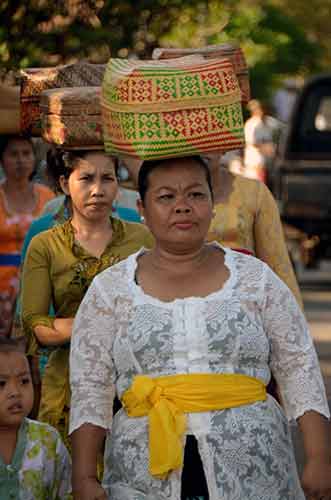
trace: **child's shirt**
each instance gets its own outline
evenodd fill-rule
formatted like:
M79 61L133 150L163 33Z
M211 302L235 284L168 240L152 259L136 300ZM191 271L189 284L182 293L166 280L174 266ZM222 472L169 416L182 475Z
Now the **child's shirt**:
M0 455L0 500L71 500L71 461L70 456L62 441L58 432L52 427L47 424L27 419L23 421L18 433L17 444L11 464L6 465Z

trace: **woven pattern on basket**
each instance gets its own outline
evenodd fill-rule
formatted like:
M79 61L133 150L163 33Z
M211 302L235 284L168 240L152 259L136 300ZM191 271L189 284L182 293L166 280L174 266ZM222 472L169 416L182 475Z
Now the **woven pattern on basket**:
M239 85L232 64L228 59L204 61L202 57L188 57L164 61L130 61L118 59L111 59L106 70L103 83L101 103L103 122L105 149L109 154L124 154L144 159L175 157L214 151L226 151L243 147L243 123Z
M41 134L40 110L40 98L41 94L44 90L57 88L95 86L101 85L106 65L102 64L91 64L83 61L74 64L59 66L51 68L28 68L20 72L21 83L20 88L21 114L21 131L38 136Z
M247 104L250 99L250 87L248 66L243 52L239 45L233 42L229 43L216 45L211 45L201 48L155 48L151 57L156 60L177 58L193 54L202 56L207 59L214 58L212 59L223 58L229 58L233 66L238 79L242 95L242 102Z
M67 148L91 149L94 148L103 148L102 125L100 99L101 87L76 87L74 88L67 88L55 89L42 92L40 100L41 122L41 134L44 140L53 144Z

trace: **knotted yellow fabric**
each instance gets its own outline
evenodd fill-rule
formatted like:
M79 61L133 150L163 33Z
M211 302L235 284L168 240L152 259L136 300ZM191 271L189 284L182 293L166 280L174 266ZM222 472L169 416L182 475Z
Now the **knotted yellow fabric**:
M255 378L241 374L185 374L152 378L148 376L140 375L136 376L131 386L122 397L122 403L129 417L149 416L149 469L151 474L161 479L165 479L172 470L180 469L183 464L183 438L186 428L186 413L218 410L250 404L257 401L264 401L266 397L266 389L264 383Z

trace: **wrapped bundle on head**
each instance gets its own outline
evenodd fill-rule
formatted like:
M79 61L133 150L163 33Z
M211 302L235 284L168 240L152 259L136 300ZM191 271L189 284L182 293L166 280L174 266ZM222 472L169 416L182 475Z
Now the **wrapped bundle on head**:
M40 114L40 96L43 91L56 88L95 86L101 85L106 65L100 64L92 64L83 61L74 64L59 66L51 68L29 68L21 71L20 99L21 115L21 131L38 137L41 133Z
M208 152L223 152L244 147L244 139L240 87L230 59L205 60L200 56L189 56L177 59L157 61L137 61L118 59L111 59L108 63L103 82L101 102L105 150L110 154L131 156L142 159L156 159L201 154Z
M156 60L177 58L193 54L200 55L207 59L228 58L231 60L235 72L237 76L241 92L242 103L247 104L250 99L250 87L248 66L243 52L239 45L233 42L229 43L216 45L211 45L201 48L155 48L151 57Z
M101 87L75 87L73 88L65 88L50 90L42 92L40 100L41 124L41 134L44 140L51 143L64 148L93 149L103 149L102 125L100 99Z

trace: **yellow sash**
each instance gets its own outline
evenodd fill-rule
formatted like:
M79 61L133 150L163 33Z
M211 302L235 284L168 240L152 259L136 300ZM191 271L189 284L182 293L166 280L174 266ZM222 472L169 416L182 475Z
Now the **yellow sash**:
M149 416L149 469L151 474L161 479L165 479L172 470L180 469L183 464L183 438L186 428L186 413L218 410L250 404L257 401L263 401L267 398L265 384L256 378L240 374L185 374L153 378L142 375L136 376L131 386L122 397L122 403L129 417Z

